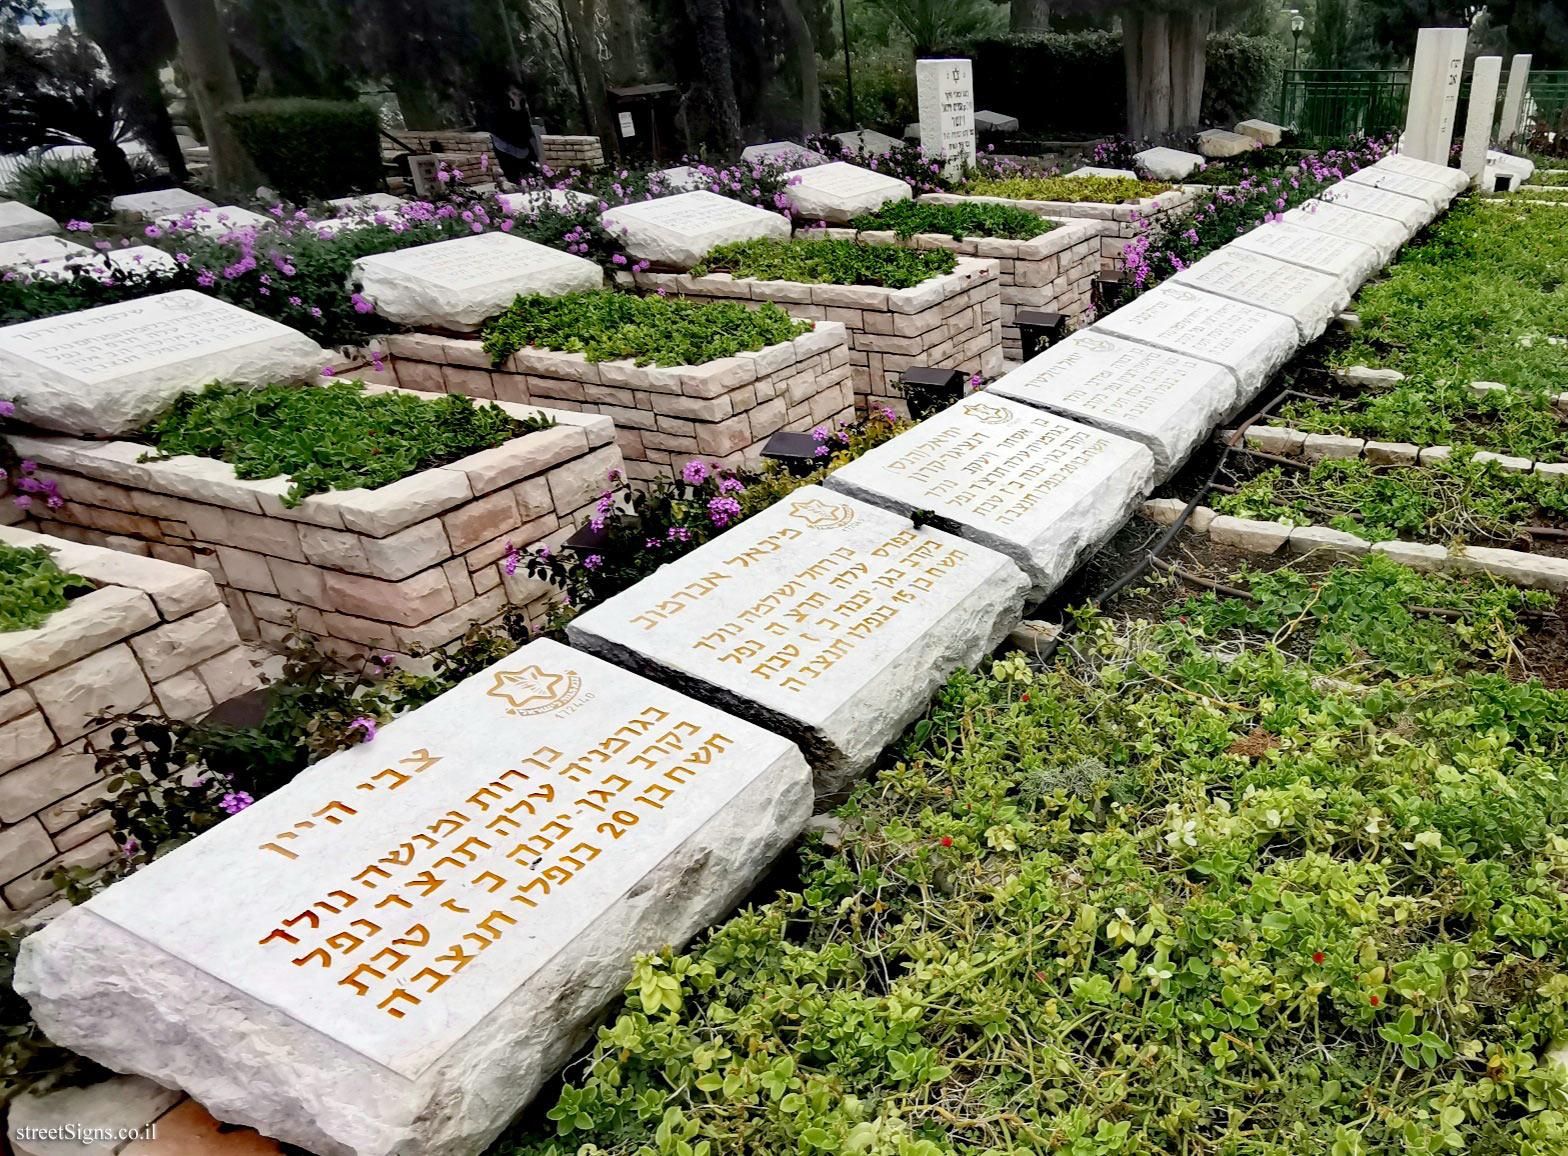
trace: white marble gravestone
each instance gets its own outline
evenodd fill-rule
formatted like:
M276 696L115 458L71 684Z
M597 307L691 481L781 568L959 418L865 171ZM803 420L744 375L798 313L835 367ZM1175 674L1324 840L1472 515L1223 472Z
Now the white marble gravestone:
M917 59L916 68L920 142L928 157L942 163L946 177L956 178L975 163L976 153L975 107L972 62L967 58Z
M731 909L811 814L811 772L793 744L716 709L552 641L535 641L383 729L373 741L327 757L263 800L61 916L24 942L15 980L51 1039L104 1063L188 1091L216 1116L319 1153L353 1156L472 1156L482 1151L592 1030L594 1018L629 980L633 955L682 943Z
M992 133L1012 133L1020 130L1020 122L1018 118L988 110L980 110L974 113L974 120L977 130Z
M216 207L215 203L206 198L179 188L171 188L117 196L111 200L111 210L126 219L150 221L174 213L182 213L192 209Z
M1158 145L1134 154L1134 161L1149 178L1164 181L1181 180L1206 167L1206 161L1202 155Z
M1377 251L1364 243L1281 220L1276 220L1248 231L1227 244L1226 249L1249 251L1338 277L1353 293L1384 264Z
M887 155L904 143L899 139L872 129L861 129L834 134L834 138L852 153L863 156L874 156Z
M570 189L549 189L497 194L496 199L506 213L513 215L524 212L540 212L548 209L563 212L571 212L598 208L601 203L597 197Z
M1410 236L1409 231L1397 221L1336 203L1313 199L1287 211L1280 218L1283 222L1353 240L1370 247L1376 251L1382 264L1388 263Z
M428 326L469 332L508 308L519 295L555 296L603 288L603 269L593 261L501 232L488 232L365 257L354 262L353 275L380 315L403 324Z
M1473 180L1479 179L1486 164L1487 154L1492 144L1492 134L1502 63L1501 55L1478 56L1474 61L1459 168Z
M1100 333L1097 327L1078 331L987 386L985 391L1032 405L1145 445L1153 455L1155 484L1163 483L1230 413L1239 401L1236 379L1225 366Z
M171 254L149 245L140 245L113 249L103 252L85 250L40 260L28 266L26 272L35 279L61 280L78 276L90 276L103 280L128 277L139 278L173 275L179 272L180 266Z
M193 290L181 290L0 328L0 396L14 401L18 418L43 427L77 435L116 436L135 431L183 394L214 382L253 386L315 378L328 355L303 333Z
M1279 145L1286 130L1282 126L1260 119L1254 118L1237 123L1233 128L1236 133L1251 137L1264 146L1275 146Z
M860 214L873 212L890 202L911 199L911 187L904 180L842 161L836 161L787 173L783 193L797 215L804 220L844 224Z
M1260 142L1254 137L1233 131L1215 128L1206 130L1197 134L1197 149L1203 156L1213 159L1227 158L1240 155L1260 147Z
M1422 201L1433 211L1434 216L1446 209L1455 195L1446 184L1430 180L1420 176L1379 167L1375 165L1353 172L1345 180L1395 193Z
M1400 145L1401 152L1431 163L1447 165L1463 75L1468 32L1467 28L1423 28L1419 30L1412 68L1405 129Z
M651 176L660 177L663 181L663 188L671 192L682 192L707 188L710 178L706 177L693 166L683 165L656 171Z
M827 487L906 516L917 510L930 511L967 539L1012 558L1032 582L1028 601L1037 602L1055 590L1085 556L1116 532L1145 499L1153 486L1153 458L1145 446L1003 397L981 393L966 397L828 475Z
M1347 179L1328 187L1321 195L1322 199L1388 218L1401 224L1407 230L1407 239L1431 221L1438 213L1429 200Z
M779 141L747 146L742 150L741 157L743 162L784 165L794 169L828 162L828 158L816 151L791 141Z
M705 190L694 191L618 206L600 215L603 227L632 256L661 266L688 269L698 264L713 248L721 244L758 239L787 240L791 234L790 222L784 216Z
M1457 169L1442 165L1433 164L1403 153L1393 153L1382 158L1368 168L1374 171L1384 171L1411 176L1443 185L1455 196L1468 188L1469 182L1464 173Z
M94 255L94 250L57 235L46 235L10 241L0 242L0 268L21 269L38 263L75 257L90 257Z
M1170 281L1279 313L1294 320L1304 343L1324 333L1330 320L1347 306L1353 294L1352 287L1340 277L1286 262L1254 251L1225 245L1177 273Z
M1524 98L1532 63L1532 54L1515 54L1511 60L1508 81L1497 137L1499 147L1507 148L1520 129L1524 105Z
M342 213L355 215L372 214L380 212L397 212L407 203L404 199L389 193L375 192L328 199L326 203Z
M1236 377L1239 399L1253 397L1295 353L1301 341L1297 324L1287 316L1168 281L1101 319L1094 327L1095 332L1120 337L1226 366Z
M1139 180L1137 172L1127 169L1122 169L1099 166L1082 166L1064 174L1065 178L1095 178L1129 180Z
M1009 558L818 486L807 486L574 619L567 630L574 645L620 662L795 739L815 768L818 794L837 795L870 767L885 746L925 709L930 697L955 669L977 663L1019 620L1028 581Z
M62 231L60 224L45 214L19 201L0 201L0 242L9 242L56 234Z
M222 238L239 230L258 230L272 225L276 219L236 206L218 206L214 207L198 207L164 213L155 218L154 223L162 227L194 231L204 236Z

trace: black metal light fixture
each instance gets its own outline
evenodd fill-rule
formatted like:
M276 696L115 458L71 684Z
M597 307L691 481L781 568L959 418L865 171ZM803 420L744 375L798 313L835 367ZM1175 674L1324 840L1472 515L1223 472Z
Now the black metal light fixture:
M1290 24L1293 39L1292 72L1298 68L1299 50L1299 41L1305 26L1305 21L1298 11L1292 13Z
M920 421L962 398L967 377L961 370L919 366L911 366L904 370L900 379L904 397L911 417Z
M1028 361L1066 336L1067 315L1061 313L1029 308L1021 308L1016 311L1015 322L1021 335L1023 361Z
M816 450L822 446L810 433L780 431L771 436L761 451L762 458L779 462L792 474L801 475L809 474L819 467L826 455L818 455Z
M579 553L590 555L600 553L609 540L610 536L607 525L603 525L596 529L591 522L586 522L563 543L564 548Z
M1109 270L1101 273L1093 279L1092 285L1097 314L1102 315L1115 309L1120 305L1124 284L1124 274L1118 270Z

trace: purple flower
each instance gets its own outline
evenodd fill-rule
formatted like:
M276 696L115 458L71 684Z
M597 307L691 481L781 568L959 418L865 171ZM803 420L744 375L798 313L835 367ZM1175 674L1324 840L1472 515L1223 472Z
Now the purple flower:
M503 567L506 574L510 576L515 574L521 562L521 554L517 546L508 540L505 545L505 551L503 559ZM548 557L547 548L541 548L541 557Z
M163 230L156 225L147 225L143 231L148 238L160 238L163 234Z
M721 494L734 494L744 492L746 486L738 479L731 477L723 479L720 483L719 487Z
M710 472L706 464L699 460L694 459L687 462L682 471L682 476L685 481L694 485L700 485L708 479Z
M91 230L92 226L90 222L84 220L74 219L66 223L65 228L70 231L87 232Z
M14 416L15 410L14 403L8 400L0 400L0 417L9 417Z
M321 369L321 375L324 376L330 377L335 375L335 370L330 365Z
M32 505L32 498L24 494L16 496L13 500L14 505L19 509L26 510Z
M367 716L361 716L356 718L350 723L348 728L351 732L357 729L363 732L362 743L369 743L376 738L378 728L375 720Z
M732 522L739 519L741 515L741 506L735 498L727 496L720 496L709 500L708 507L710 518L716 527L723 528Z
M210 287L215 284L216 278L212 272L204 269L197 275L197 282L200 287Z
M234 815L251 806L255 800L248 792L231 792L223 796L218 805L229 815Z
M593 571L599 569L603 564L603 559L601 555L594 554L588 556L583 560L583 564L588 570Z

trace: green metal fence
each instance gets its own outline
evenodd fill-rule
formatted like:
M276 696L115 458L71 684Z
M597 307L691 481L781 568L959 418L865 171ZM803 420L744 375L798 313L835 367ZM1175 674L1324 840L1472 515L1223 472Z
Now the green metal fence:
M1355 136L1380 136L1403 129L1411 78L1408 70L1352 70L1298 69L1284 71L1279 106L1279 124L1294 129L1305 145L1333 145Z
M1532 71L1527 88L1529 99L1525 108L1525 132L1535 125L1561 132L1568 131L1568 71Z

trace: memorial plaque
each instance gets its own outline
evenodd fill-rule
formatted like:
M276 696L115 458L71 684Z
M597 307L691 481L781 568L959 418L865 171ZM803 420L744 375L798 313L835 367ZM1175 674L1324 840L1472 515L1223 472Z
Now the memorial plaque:
M873 212L890 202L911 199L911 187L904 180L845 162L832 162L786 174L785 196L798 216L808 221L824 221L834 224L845 224L858 215Z
M1434 211L1434 215L1446 209L1454 195L1446 185L1407 173L1372 166L1350 174L1345 180L1396 193L1422 201Z
M1436 211L1427 200L1413 197L1350 180L1343 180L1323 191L1321 199L1400 222L1407 232L1407 239L1422 228L1436 216Z
M964 398L830 474L827 487L907 516L917 510L931 511L968 539L1013 559L1031 581L1029 603L1042 600L1055 590L1085 556L1116 532L1143 502L1153 486L1153 459L1145 446L1002 397L983 393Z
M975 108L972 61L967 58L917 59L916 66L920 142L928 157L942 162L946 177L955 179L974 166L976 157Z
M1104 317L1094 326L1095 333L1116 336L1226 366L1236 377L1239 399L1251 399L1295 353L1301 341L1296 323L1286 316L1168 281Z
M986 391L1032 405L1145 445L1153 455L1155 484L1164 482L1231 412L1240 400L1234 375L1225 366L1099 333L1098 327L1075 333L989 385Z
M9 242L61 233L61 226L53 218L20 202L12 201L0 201L0 242Z
M1412 176L1443 185L1456 196L1470 185L1466 175L1457 169L1427 162L1403 153L1395 153L1384 157L1369 167L1374 171L1384 171Z
M983 547L817 486L807 486L573 620L567 629L573 644L641 671L795 739L815 768L818 794L835 796L869 768L889 742L925 709L931 696L955 669L977 663L1018 621L1029 582L1010 560Z
M601 215L601 223L631 256L668 268L689 269L699 263L713 248L721 244L765 238L788 240L792 226L784 216L704 190L693 191L615 207Z
M365 257L354 262L354 275L379 315L404 324L470 332L509 307L519 295L560 296L571 292L603 288L603 269L593 261L505 233L488 232Z
M42 262L77 257L92 257L95 251L54 234L10 241L0 242L0 267L20 269Z
M1354 292L1383 265L1377 251L1370 246L1347 238L1276 220L1248 231L1227 244L1226 249L1249 251L1331 275L1340 279Z
M0 395L14 401L19 419L48 428L78 435L116 436L135 431L183 394L215 381L250 386L310 379L318 374L328 355L303 333L193 290L181 290L0 328Z
M1341 278L1228 245L1204 257L1175 275L1171 281L1279 313L1293 319L1304 343L1324 333L1329 321L1349 304L1353 289Z
M1388 218L1365 212L1337 203L1314 199L1284 213L1279 219L1285 223L1349 239L1371 247L1378 255L1381 264L1388 264L1411 234L1400 224Z
M314 1151L380 1156L481 1151L581 1041L598 1012L628 982L633 955L683 942L732 908L811 814L811 774L798 749L782 738L586 654L540 639L382 729L376 740L327 757L281 789L63 915L26 942L15 982L53 1038L118 1070L133 1070L190 1093L218 1116Z

